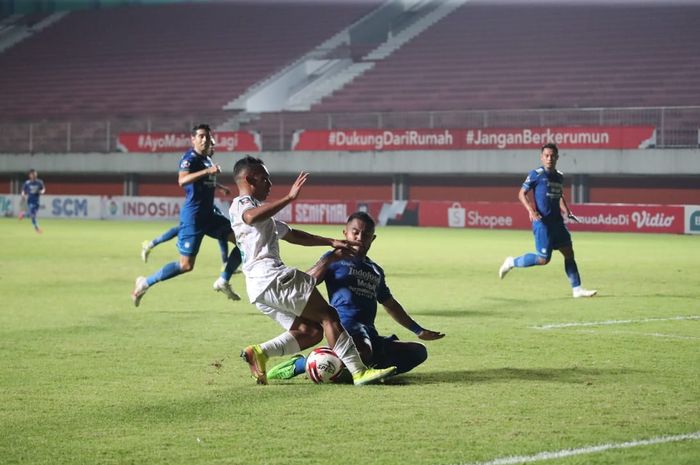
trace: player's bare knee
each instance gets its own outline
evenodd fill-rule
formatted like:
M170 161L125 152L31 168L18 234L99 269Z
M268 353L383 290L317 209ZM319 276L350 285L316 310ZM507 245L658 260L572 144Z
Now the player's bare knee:
M414 350L414 358L416 365L418 365L426 361L428 357L427 349L424 344L416 343Z
M537 260L537 264L540 265L546 265L550 262L550 258L546 257L538 257Z

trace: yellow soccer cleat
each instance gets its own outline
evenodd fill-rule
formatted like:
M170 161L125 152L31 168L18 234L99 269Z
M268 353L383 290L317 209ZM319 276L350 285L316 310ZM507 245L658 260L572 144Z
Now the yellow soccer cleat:
M240 355L248 364L251 372L252 377L256 379L257 384L267 385L266 362L268 360L268 356L263 352L259 345L252 345L243 349Z
M392 366L387 368L382 369L378 369L368 368L362 371L353 374L353 384L357 386L362 385L369 384L381 381L390 376L394 374L396 370L396 366Z

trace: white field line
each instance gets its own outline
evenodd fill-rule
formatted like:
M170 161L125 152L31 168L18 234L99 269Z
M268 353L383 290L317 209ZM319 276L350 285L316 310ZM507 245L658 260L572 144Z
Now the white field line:
M575 330L576 333L592 334L611 335L627 335L644 336L660 338L665 338L685 340L699 340L700 337L677 335L673 334L657 333L647 333L631 331L608 331L586 330Z
M587 454L602 452L615 449L624 449L659 444L690 440L700 440L700 431L696 432L672 436L662 436L649 439L632 441L620 443L611 443L566 450L543 452L528 456L512 456L499 458L485 462L479 462L467 464L463 463L459 465L512 465L521 464Z
M529 327L532 329L538 329L543 330L576 327L602 326L622 324L649 323L647 322L669 321L692 320L700 320L700 316L693 315L689 316L680 316L665 318L649 318L633 320L613 320L590 322L583 322L561 323L549 324Z

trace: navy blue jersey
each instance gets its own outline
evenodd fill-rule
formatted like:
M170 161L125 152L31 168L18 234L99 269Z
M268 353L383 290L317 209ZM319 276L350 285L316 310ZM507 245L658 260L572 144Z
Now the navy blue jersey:
M214 209L214 201L216 182L216 175L212 174L203 177L194 182L188 184L184 186L186 197L180 215L180 222L186 224L197 224L208 221L213 215ZM214 165L211 158L207 156L201 156L192 149L185 153L180 161L179 167L179 171L191 173L200 171Z
M23 193L27 195L27 202L30 204L38 204L41 193L44 188L44 183L39 178L34 180L29 180L25 181L22 189Z
M366 256L364 259L359 258L343 259L330 264L325 276L326 287L331 305L337 310L344 325L349 325L355 321L373 327L377 311L377 302L381 303L392 297L391 293L385 282L385 277L383 269Z
M527 191L533 190L536 209L544 222L562 220L560 205L563 189L563 174L555 169L548 173L543 166L530 172L521 187Z

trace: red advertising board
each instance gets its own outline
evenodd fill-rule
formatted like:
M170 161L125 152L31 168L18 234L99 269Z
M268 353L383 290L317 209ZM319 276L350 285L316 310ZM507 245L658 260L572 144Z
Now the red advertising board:
M599 204L582 204L570 206L582 223L570 223L569 228L573 231L579 230L584 231L638 232L667 233L676 233L681 234L685 232L685 211L683 206L647 205Z
M153 153L174 152L184 153L192 146L190 133L164 132L154 132L152 133L120 133L117 140L117 150L124 152ZM216 150L224 152L261 152L261 144L259 134L248 131L224 131L213 133L216 144Z
M600 204L582 204L570 206L582 223L567 222L569 229L573 231L643 232L660 233L674 233L681 234L685 232L685 211L683 206L644 205ZM530 229L531 225L527 213L519 203L494 203L425 201L420 203L419 212L419 226L506 229Z
M616 127L592 126L583 127L497 128L465 129L396 129L300 130L295 133L292 144L292 150L305 151L370 151L423 150L494 150L539 148L546 143L552 142L565 149L635 149L655 146L655 128L651 126L622 126Z
M418 211L420 202L414 201L409 202L405 201L354 201L332 200L303 200L294 202L275 215L277 219L285 222L297 224L335 224L344 225L349 215L357 211L364 211L368 213L374 218L378 225L405 225L418 226Z

